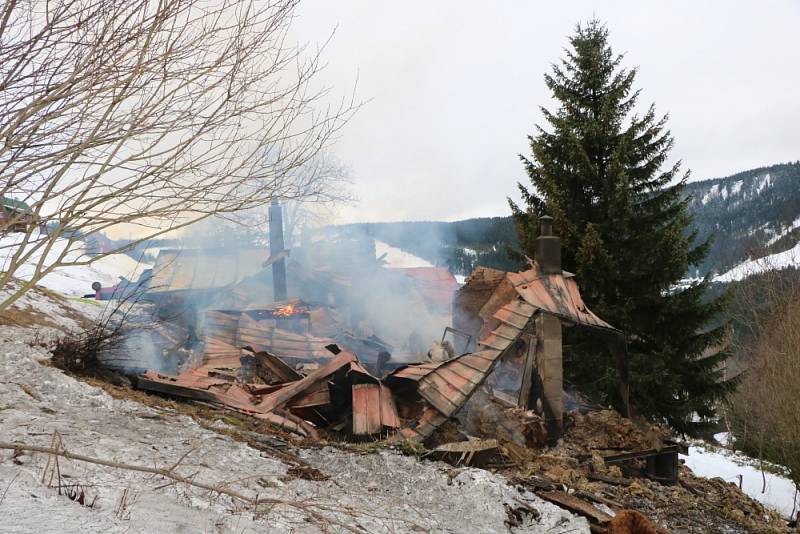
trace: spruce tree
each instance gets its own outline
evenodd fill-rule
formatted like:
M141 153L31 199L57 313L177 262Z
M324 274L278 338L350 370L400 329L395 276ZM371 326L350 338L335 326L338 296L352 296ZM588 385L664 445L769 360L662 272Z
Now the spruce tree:
M699 264L707 253L709 242L696 243L697 233L688 231L691 221L683 191L689 172L680 174L680 163L666 164L673 140L666 126L667 116L658 117L652 104L641 116L634 113L640 91L633 88L637 70L622 68L622 56L613 54L605 26L596 20L577 26L564 59L544 79L560 107L554 112L542 109L548 128L536 125L536 136L529 136L532 157L521 157L533 187L519 186L525 206L509 201L523 250L531 257L540 215L552 215L556 232L562 238L564 270L575 272L586 304L602 318L626 333L632 408L639 413L668 423L680 432L691 432L714 417L714 406L734 387L733 381L723 379L721 367L728 354L720 349L726 328L715 319L724 305L724 299L705 299L709 279L678 285L690 267ZM617 377L613 359L585 329L567 329L565 340L565 378L580 390L605 403L619 405Z

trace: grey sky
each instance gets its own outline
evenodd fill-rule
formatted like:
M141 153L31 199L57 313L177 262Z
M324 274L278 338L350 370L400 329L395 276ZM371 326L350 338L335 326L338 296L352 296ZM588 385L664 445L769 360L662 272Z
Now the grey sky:
M340 221L445 220L508 214L505 197L516 193L515 183L526 178L516 154L528 151L526 137L542 119L538 106L553 107L542 76L561 56L576 22L596 16L607 23L613 48L626 54L625 67L639 66L638 87L643 89L641 105L655 102L658 113L670 113L669 125L675 138L674 159L682 159L695 180L723 176L762 165L800 159L800 1L560 2L410 2L303 0L294 32L300 41L321 42L337 27L325 56L328 64L323 76L340 96L348 93L358 77L357 96L371 100L342 132L333 152L352 169L359 205L341 210Z

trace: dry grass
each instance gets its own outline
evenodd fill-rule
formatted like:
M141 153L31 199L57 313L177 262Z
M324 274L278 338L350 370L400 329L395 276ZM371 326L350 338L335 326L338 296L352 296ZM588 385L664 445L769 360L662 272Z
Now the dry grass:
M27 328L40 326L44 326L59 329L64 328L51 320L47 315L32 309L28 310L22 310L15 308L9 308L0 312L0 325L5 326L10 326Z

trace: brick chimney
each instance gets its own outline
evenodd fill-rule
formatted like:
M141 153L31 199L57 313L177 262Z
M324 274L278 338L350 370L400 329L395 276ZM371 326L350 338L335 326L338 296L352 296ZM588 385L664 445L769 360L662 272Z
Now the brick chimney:
M561 263L561 245L560 238L553 235L553 221L552 217L545 215L540 218L540 235L536 239L534 252L535 258L541 269L544 274L561 274L562 270Z

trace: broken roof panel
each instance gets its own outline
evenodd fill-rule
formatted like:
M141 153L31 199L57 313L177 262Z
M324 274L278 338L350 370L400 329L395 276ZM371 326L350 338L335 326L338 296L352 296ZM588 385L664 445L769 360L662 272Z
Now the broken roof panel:
M598 317L587 308L581 299L577 284L570 273L554 274L544 274L534 260L531 270L515 273L508 273L507 276L521 298L528 304L545 312L555 315L572 322L588 326L615 330L613 327Z
M400 432L401 436L407 439L418 440L423 440L431 436L439 426L440 426L449 419L444 415L435 408L431 406L427 406L423 411L415 426L403 428Z
M355 435L369 435L381 432L384 427L391 428L400 428L400 422L391 392L386 386L378 383L365 383L361 384L354 384L352 388L352 399L353 413L352 430Z
M418 383L417 390L422 397L446 417L452 416L461 408L490 372L494 364L503 351L489 349L456 357L444 362L413 364L397 370L390 375L388 382L398 384L397 380L410 380Z

